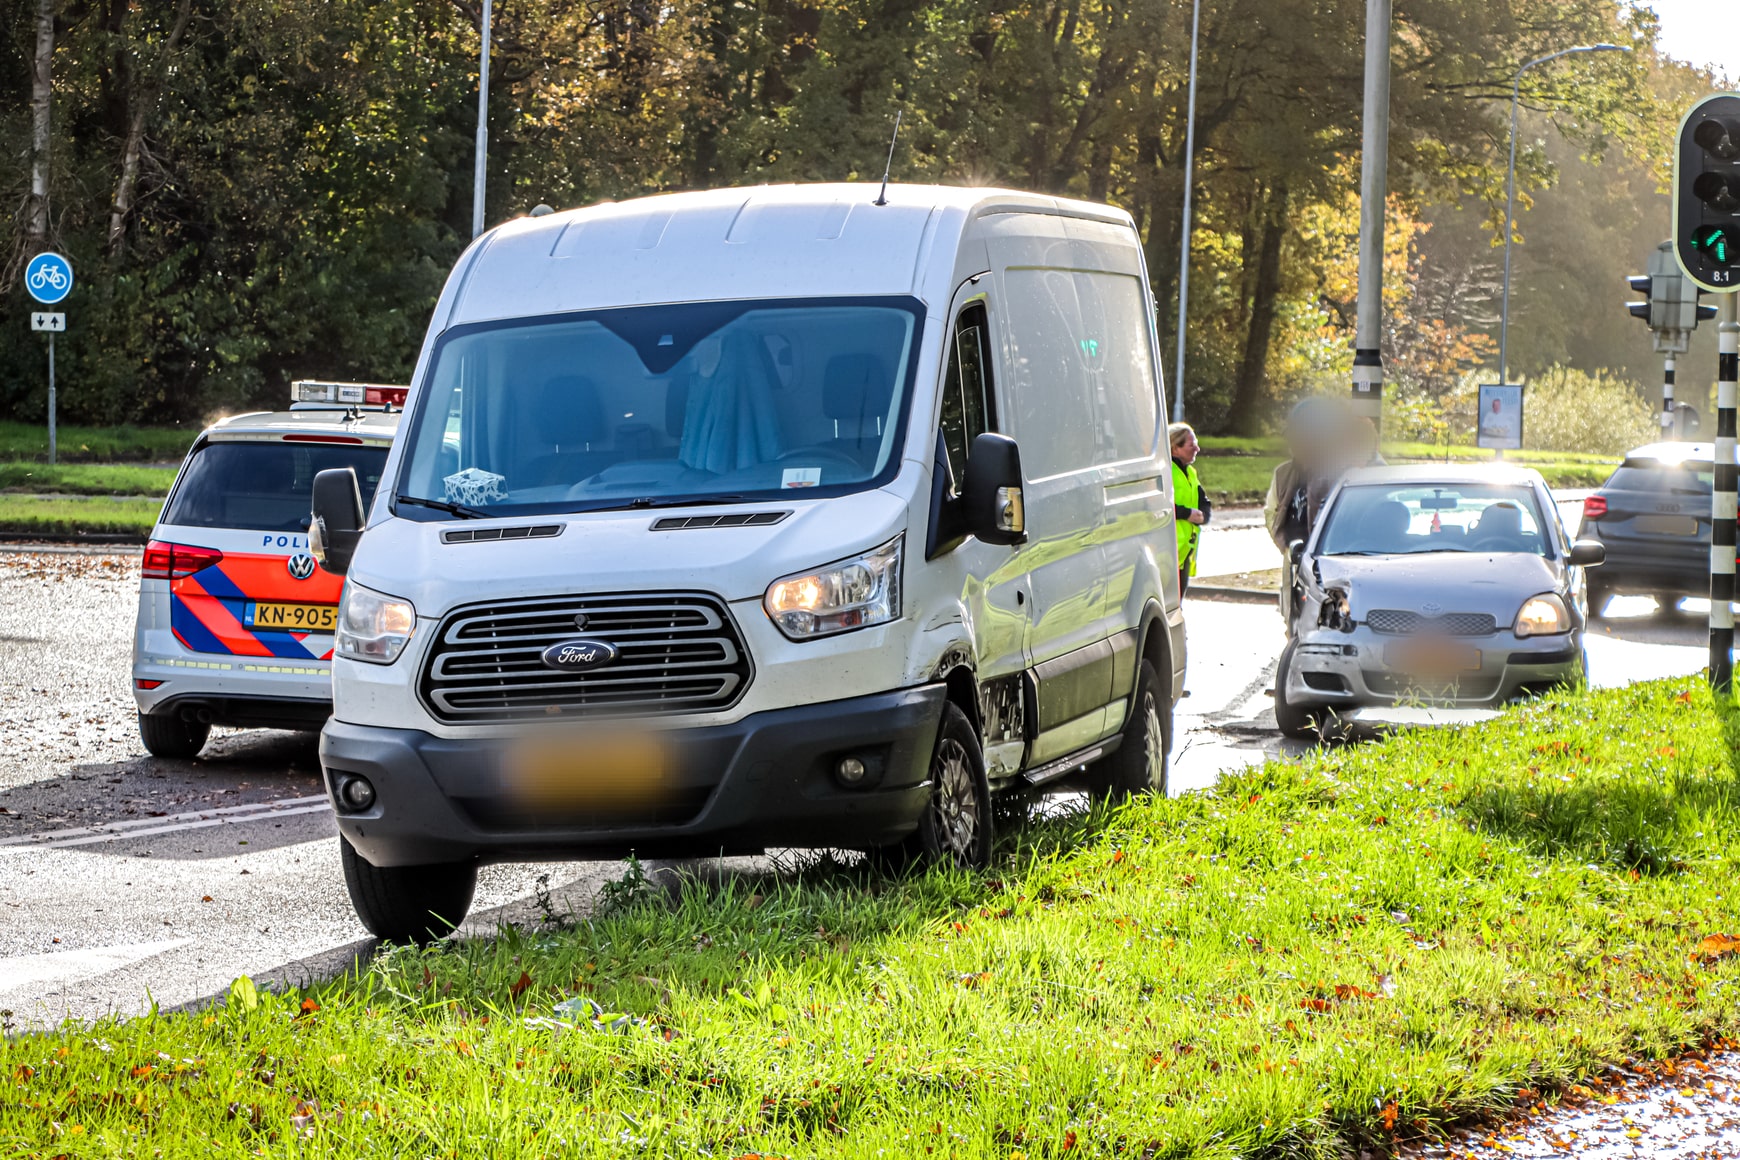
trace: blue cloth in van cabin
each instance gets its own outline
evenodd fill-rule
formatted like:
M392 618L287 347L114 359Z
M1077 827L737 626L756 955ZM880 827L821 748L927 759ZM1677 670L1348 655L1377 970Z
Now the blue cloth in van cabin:
M697 376L690 381L688 405L678 455L679 461L691 468L718 474L755 467L778 458L784 451L776 406L772 396L773 380L765 364L765 347L755 335L739 332L725 335L718 364L710 377Z

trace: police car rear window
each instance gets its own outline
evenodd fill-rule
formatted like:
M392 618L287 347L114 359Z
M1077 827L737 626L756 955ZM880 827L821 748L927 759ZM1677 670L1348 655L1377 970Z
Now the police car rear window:
M1709 494L1712 488L1713 464L1692 460L1682 463L1668 464L1656 459L1637 458L1626 460L1606 482L1603 489L1663 493L1692 494Z
M163 519L166 525L283 532L306 532L310 519L312 481L317 472L335 467L355 469L365 507L371 502L388 453L384 447L310 443L255 442L213 442L198 449L183 470Z

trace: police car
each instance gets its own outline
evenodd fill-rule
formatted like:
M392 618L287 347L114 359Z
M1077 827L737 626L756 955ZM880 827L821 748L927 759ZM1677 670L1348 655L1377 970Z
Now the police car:
M293 384L291 410L245 414L223 420L201 433L183 463L145 550L134 641L133 682L142 740L151 755L190 759L201 751L213 725L318 730L331 711L330 660L342 579L317 567L307 541L313 476L328 468L354 468L366 504L372 498L399 422L406 388L366 384L302 382Z

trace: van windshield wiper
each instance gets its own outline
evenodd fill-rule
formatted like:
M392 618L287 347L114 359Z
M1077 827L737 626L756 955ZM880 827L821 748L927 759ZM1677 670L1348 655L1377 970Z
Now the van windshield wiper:
M741 502L744 497L739 494L717 494L717 495L686 497L639 497L617 506L633 510L672 507L703 506Z
M459 518L474 519L493 518L491 514L480 510L451 502L401 494L394 498L397 503L424 507L443 512Z

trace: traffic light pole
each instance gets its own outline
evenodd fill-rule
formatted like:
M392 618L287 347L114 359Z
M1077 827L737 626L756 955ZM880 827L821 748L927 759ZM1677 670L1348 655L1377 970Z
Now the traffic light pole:
M48 394L47 398L48 436L48 461L51 466L57 463L57 447L56 414L57 406L55 376L55 334L51 331L48 337Z
M1381 353L1383 258L1389 117L1391 0L1367 0L1361 175L1361 201L1356 333L1352 377L1352 400L1355 413L1369 419L1381 435L1383 384L1384 374Z
M1662 409L1660 419L1664 439L1674 439L1673 428L1674 394L1675 389L1676 359L1673 353L1665 354L1662 396Z
M1713 690L1725 694L1732 690L1737 513L1736 418L1736 393L1740 372L1740 295L1724 293L1720 302L1718 390L1712 507L1709 680Z

